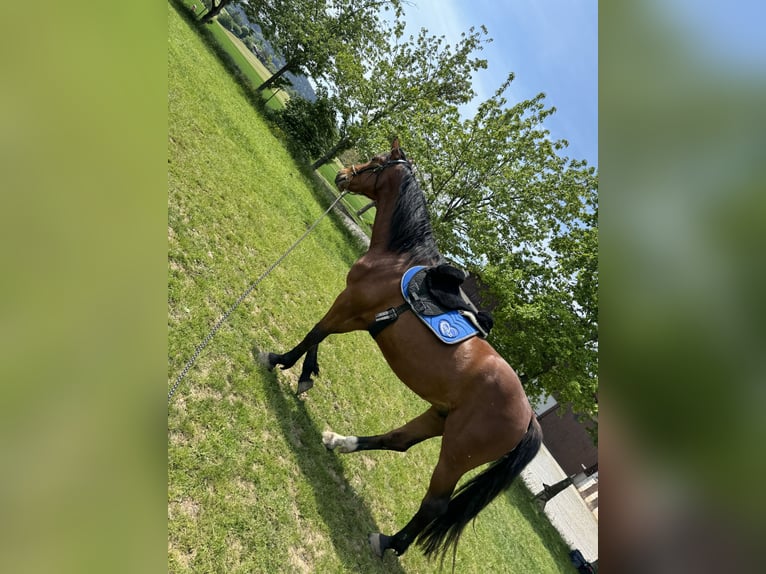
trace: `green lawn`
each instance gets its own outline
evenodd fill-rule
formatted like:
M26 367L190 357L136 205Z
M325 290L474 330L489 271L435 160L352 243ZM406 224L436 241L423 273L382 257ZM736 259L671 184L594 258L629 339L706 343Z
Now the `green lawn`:
M316 385L303 400L293 396L298 370L270 373L253 360L253 350L288 350L311 328L343 287L347 270L361 252L340 223L330 216L239 306L206 348L177 390L168 411L168 572L330 572L433 572L437 565L427 562L415 547L401 558L375 559L366 544L368 531L395 532L409 520L422 498L438 452L438 439L416 446L407 453L375 452L341 455L325 451L320 434L328 428L347 434L373 434L393 428L423 411L426 405L394 378L368 334L355 333L328 339L319 349L320 373ZM327 203L313 187L194 28L169 3L168 86L168 387L221 314L323 213ZM457 554L457 572L572 573L566 546L544 516L535 511L527 491L519 484L483 512L464 536Z
M257 58L243 43L215 21L207 26L213 38L223 50L230 55L237 66L254 88L263 83L270 73L266 68ZM346 205L347 210L365 232L369 235L374 218L375 210L371 209L360 216L356 216L356 212L370 202L365 197L348 195L341 200ZM285 92L279 90L274 98L272 90L265 90L263 96L268 107L275 110L282 109L289 97ZM317 171L328 183L334 189L334 180L340 165L336 162L331 162L320 167ZM188 8L194 3L190 0L178 0Z
M257 88L265 81L268 71L263 65L258 63L256 57L234 36L215 20L205 26L215 40L229 55L253 88ZM287 98L285 93L280 91L274 98L269 97L274 93L268 89L263 92L264 99L268 99L266 105L273 109L282 109ZM197 17L203 13L199 6L199 2L194 2L190 0L179 0L177 1L191 13L191 5L197 5Z

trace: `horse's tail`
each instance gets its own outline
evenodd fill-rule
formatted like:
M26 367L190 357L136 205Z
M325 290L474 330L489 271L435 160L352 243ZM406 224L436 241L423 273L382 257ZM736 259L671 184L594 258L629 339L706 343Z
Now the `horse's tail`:
M542 441L542 430L534 414L529 428L518 445L514 449L491 464L482 472L458 488L451 498L445 513L430 523L426 527L417 537L416 542L421 548L428 558L441 554L443 560L450 546L453 550L453 561L457 544L465 526L479 514L494 498L507 489L528 463L536 456Z

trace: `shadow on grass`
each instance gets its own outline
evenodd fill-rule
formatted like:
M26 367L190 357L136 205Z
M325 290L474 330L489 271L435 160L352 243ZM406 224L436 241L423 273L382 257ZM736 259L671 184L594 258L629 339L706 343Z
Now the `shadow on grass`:
M278 383L276 373L271 373L265 378L264 395L277 419L287 443L294 452L296 460L307 483L311 485L319 514L327 526L337 555L346 568L355 572L370 572L405 573L395 555L387 552L383 560L375 557L366 540L369 533L380 531L367 504L354 490L344 475L344 470L337 457L342 456L326 450L321 440L321 432L307 411L304 401L287 392ZM259 349L253 348L253 357L256 363L261 365Z
M510 504L517 508L533 529L551 555L555 557L557 564L570 564L568 553L569 547L543 511L536 506L533 495L519 477L509 490L505 494Z

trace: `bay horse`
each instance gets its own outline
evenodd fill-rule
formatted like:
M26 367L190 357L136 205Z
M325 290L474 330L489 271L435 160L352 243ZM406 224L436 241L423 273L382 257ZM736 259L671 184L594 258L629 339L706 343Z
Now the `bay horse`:
M344 436L326 430L321 438L327 449L347 453L376 448L403 452L426 439L442 436L440 455L422 502L412 519L396 535L369 534L371 549L381 558L388 548L401 556L414 541L428 557L444 556L451 547L454 555L464 527L509 485L539 450L543 434L516 373L485 339L476 336L455 344L446 344L437 339L412 312L406 312L399 283L404 273L414 265L434 266L445 262L434 239L424 196L412 172L412 166L395 139L389 153L377 155L368 162L341 169L334 181L340 190L363 195L376 202L377 209L368 250L350 269L345 287L324 316L295 348L284 354L269 353L266 358L269 371L278 365L285 369L292 367L302 355L306 354L296 394L306 392L313 384L311 377L318 373L317 347L328 335L368 329L394 373L414 392L431 405L425 412L397 429L376 436ZM486 463L492 464L457 489L456 484L465 473ZM380 312L387 310L388 321L379 326Z

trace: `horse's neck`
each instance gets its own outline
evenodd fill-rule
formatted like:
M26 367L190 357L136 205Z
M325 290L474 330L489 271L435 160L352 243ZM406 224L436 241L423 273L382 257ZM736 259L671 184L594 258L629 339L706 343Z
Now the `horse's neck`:
M376 209L376 215L373 224L368 252L381 253L387 253L390 240L391 226L391 222L395 205L395 200L379 200Z
M443 261L438 252L429 255L427 259L415 259L412 252L398 253L392 252L389 247L391 240L391 227L394 210L396 206L396 198L379 200L376 209L376 216L373 224L369 247L367 253L376 258L384 258L397 268L401 266L405 269L412 264L435 265Z

